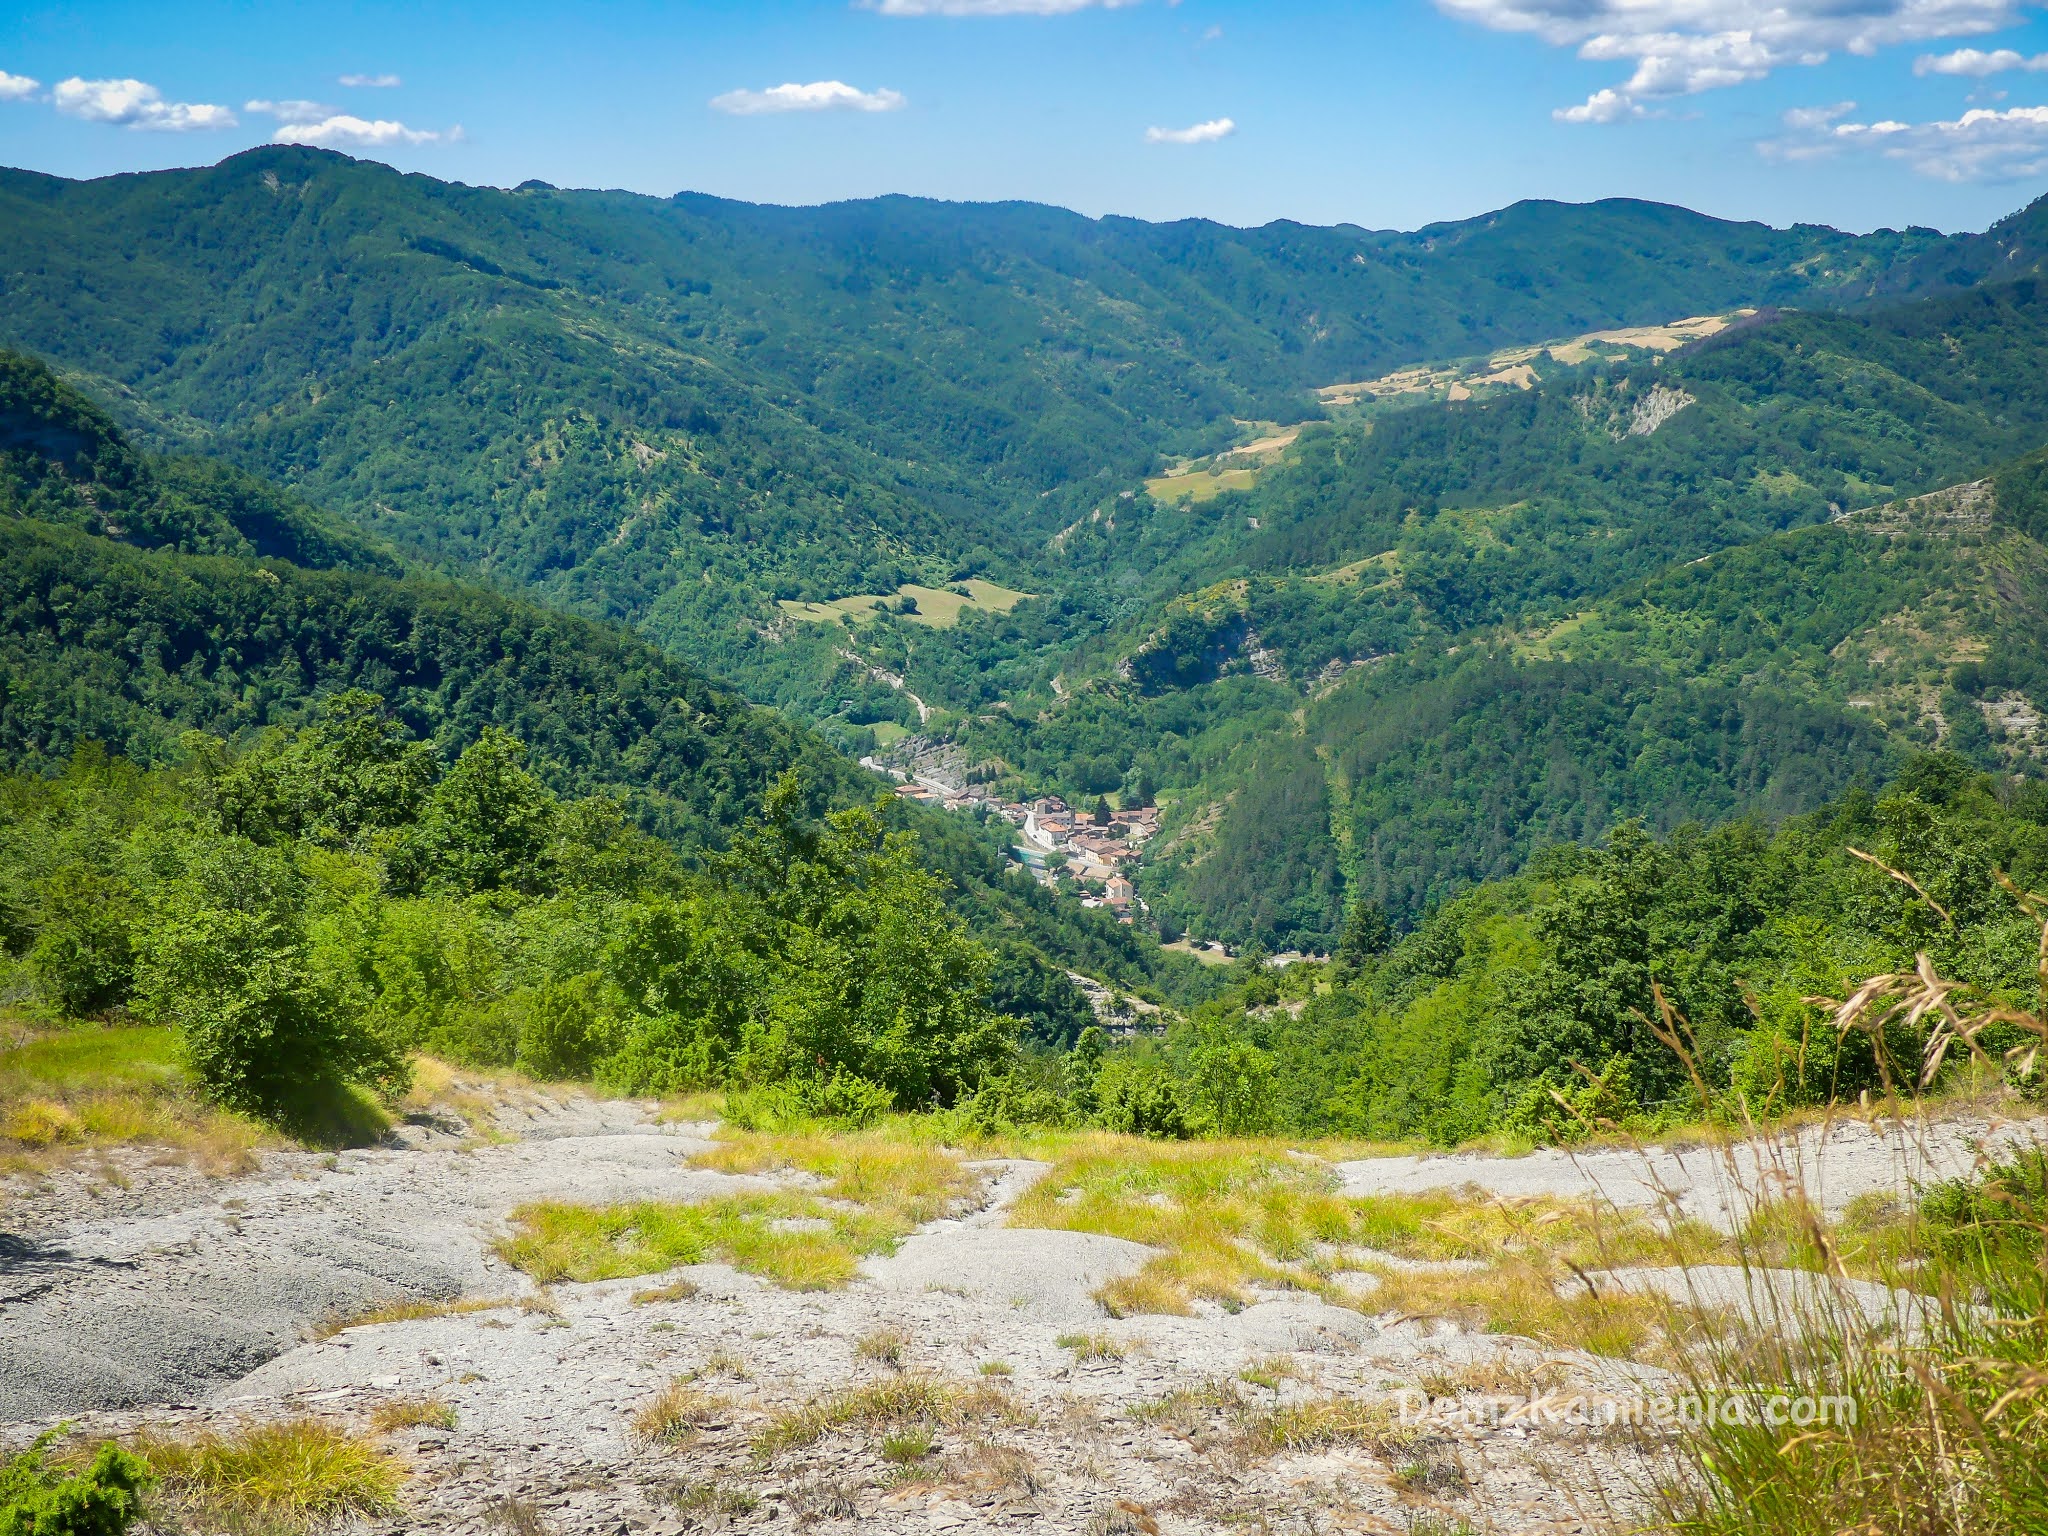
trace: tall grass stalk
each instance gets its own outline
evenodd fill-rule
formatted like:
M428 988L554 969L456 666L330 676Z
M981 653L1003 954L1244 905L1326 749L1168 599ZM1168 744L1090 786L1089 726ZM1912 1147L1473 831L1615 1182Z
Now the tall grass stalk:
M1999 1162L1981 1153L1972 1176L1907 1201L1896 1231L1863 1269L1886 1288L1858 1285L1845 1268L1837 1234L1813 1205L1778 1192L1804 1189L1797 1137L1767 1137L1748 1128L1776 1162L1744 1184L1732 1149L1724 1150L1728 1180L1752 1206L1738 1249L1743 1294L1733 1309L1695 1283L1688 1328L1674 1329L1676 1391L1701 1403L1746 1400L1754 1410L1774 1391L1813 1403L1848 1400L1855 1410L1804 1423L1766 1423L1757 1411L1723 1410L1675 1440L1650 1499L1658 1528L1692 1536L2014 1536L2048 1532L2048 1164L2037 1151ZM2048 1036L2048 1007L2015 1009L1940 976L1923 954L1912 971L1872 978L1845 1000L1827 1000L1836 1030L1868 1033L1893 1103L1911 1098L1960 1050L2024 1076ZM1685 1021L1659 993L1657 1031L1699 1077ZM1887 1045L1911 1031L1925 1040L1914 1083L1896 1084ZM1818 1261L1807 1271L1773 1268L1754 1236L1768 1224L1776 1249L1788 1240ZM2014 892L2042 927L2041 999L2048 1003L2048 925L2038 899ZM1932 1161L1926 1120L1902 1120L1924 1165Z

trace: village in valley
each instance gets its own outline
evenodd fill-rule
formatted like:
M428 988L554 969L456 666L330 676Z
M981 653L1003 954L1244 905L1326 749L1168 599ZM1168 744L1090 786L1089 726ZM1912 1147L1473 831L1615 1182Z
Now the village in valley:
M962 763L943 751L897 751L886 760L874 756L861 759L862 766L893 780L898 797L965 813L987 812L1017 829L1010 854L1043 884L1056 886L1064 876L1079 886L1084 907L1107 908L1127 925L1146 910L1133 881L1144 847L1159 830L1157 806L1114 808L1102 797L1090 808L1075 807L1055 794L1022 801L1003 798L972 782Z

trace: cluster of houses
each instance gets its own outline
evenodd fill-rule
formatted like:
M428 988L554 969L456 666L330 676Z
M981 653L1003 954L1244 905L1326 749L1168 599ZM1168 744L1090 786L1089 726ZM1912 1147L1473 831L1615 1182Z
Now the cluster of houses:
M867 758L862 764L897 780L897 796L958 811L985 810L1019 829L1011 854L1046 884L1054 883L1063 869L1092 892L1083 896L1083 906L1108 908L1127 924L1144 908L1129 877L1141 860L1143 847L1158 832L1158 808L1149 806L1108 811L1106 821L1072 807L1056 795L1023 802L1003 800L923 774L909 773Z

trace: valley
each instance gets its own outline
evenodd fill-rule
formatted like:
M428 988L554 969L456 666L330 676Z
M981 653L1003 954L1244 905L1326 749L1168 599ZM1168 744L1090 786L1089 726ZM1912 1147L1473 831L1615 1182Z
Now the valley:
M1040 205L890 198L807 206L456 182L279 142L199 167L84 180L0 170L0 1531L36 1536L241 1536L1033 1530L1104 1536L1680 1532L2004 1536L2048 1510L2048 1136L2038 1079L2048 1022L2048 199L1971 234L1732 223L1650 201L1528 202L1420 230L1094 218ZM1764 1396L1854 1423L1653 1413Z

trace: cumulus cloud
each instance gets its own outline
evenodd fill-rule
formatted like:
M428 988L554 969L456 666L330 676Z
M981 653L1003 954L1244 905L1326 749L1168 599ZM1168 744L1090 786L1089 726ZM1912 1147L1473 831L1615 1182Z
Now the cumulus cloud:
M885 112L897 110L907 105L907 98L895 90L862 91L841 81L833 80L805 84L787 83L765 90L732 90L711 99L712 109L732 115L751 115L838 110Z
M1582 59L1630 66L1630 74L1577 108L1566 108L1557 115L1570 122L1615 122L1636 114L1627 110L1644 102L1724 88L1760 79L1782 67L1818 65L1839 50L1866 57L1891 46L1986 34L2018 23L2030 0L1436 0L1445 13L1497 31L1530 34L1553 46L1573 48Z
M394 73L369 74L351 73L338 76L338 83L349 88L389 89L401 86L402 80L400 76Z
M1070 14L1089 9L1115 9L1139 3L1139 0L862 0L865 7L883 15L912 17L935 16L965 17L1023 15L1049 16Z
M0 70L0 101L25 99L34 94L40 87L39 82L33 78L11 74L4 70Z
M1224 117L1196 124L1185 128L1171 129L1154 126L1147 129L1144 136L1146 143L1188 145L1212 143L1234 135L1237 126L1232 118Z
M74 77L57 83L51 97L58 111L81 119L145 130L175 132L233 128L238 120L227 108L216 105L165 101L157 87L135 79L110 79L90 80Z
M1923 55L1915 60L1914 73L1923 76L1932 74L1981 78L2010 70L2041 71L2048 68L2048 54L2037 55L2030 58L2010 49L2001 49L1988 52L1964 47L1944 55Z
M1954 183L2026 180L2048 174L2048 107L2018 107L2007 109L1971 109L1955 119L1913 124L1887 118L1871 122L1833 121L1813 115L1826 109L1811 109L1805 114L1786 114L1791 134L1758 146L1769 157L1787 159L1808 159L1843 153L1868 152L1903 163L1918 174Z
M1555 109L1552 115L1557 121L1576 124L1613 122L1646 115L1645 109L1628 96L1611 88L1604 88L1589 96L1586 102L1578 106Z
M286 121L299 122L313 121L336 114L339 109L318 102L288 99L284 100L255 99L245 102L244 112L275 117Z
M369 120L350 114L329 114L318 121L289 122L281 123L272 136L273 142L298 144L326 148L385 148L397 145L419 145L459 142L464 135L460 127L444 131L417 130L394 120Z

